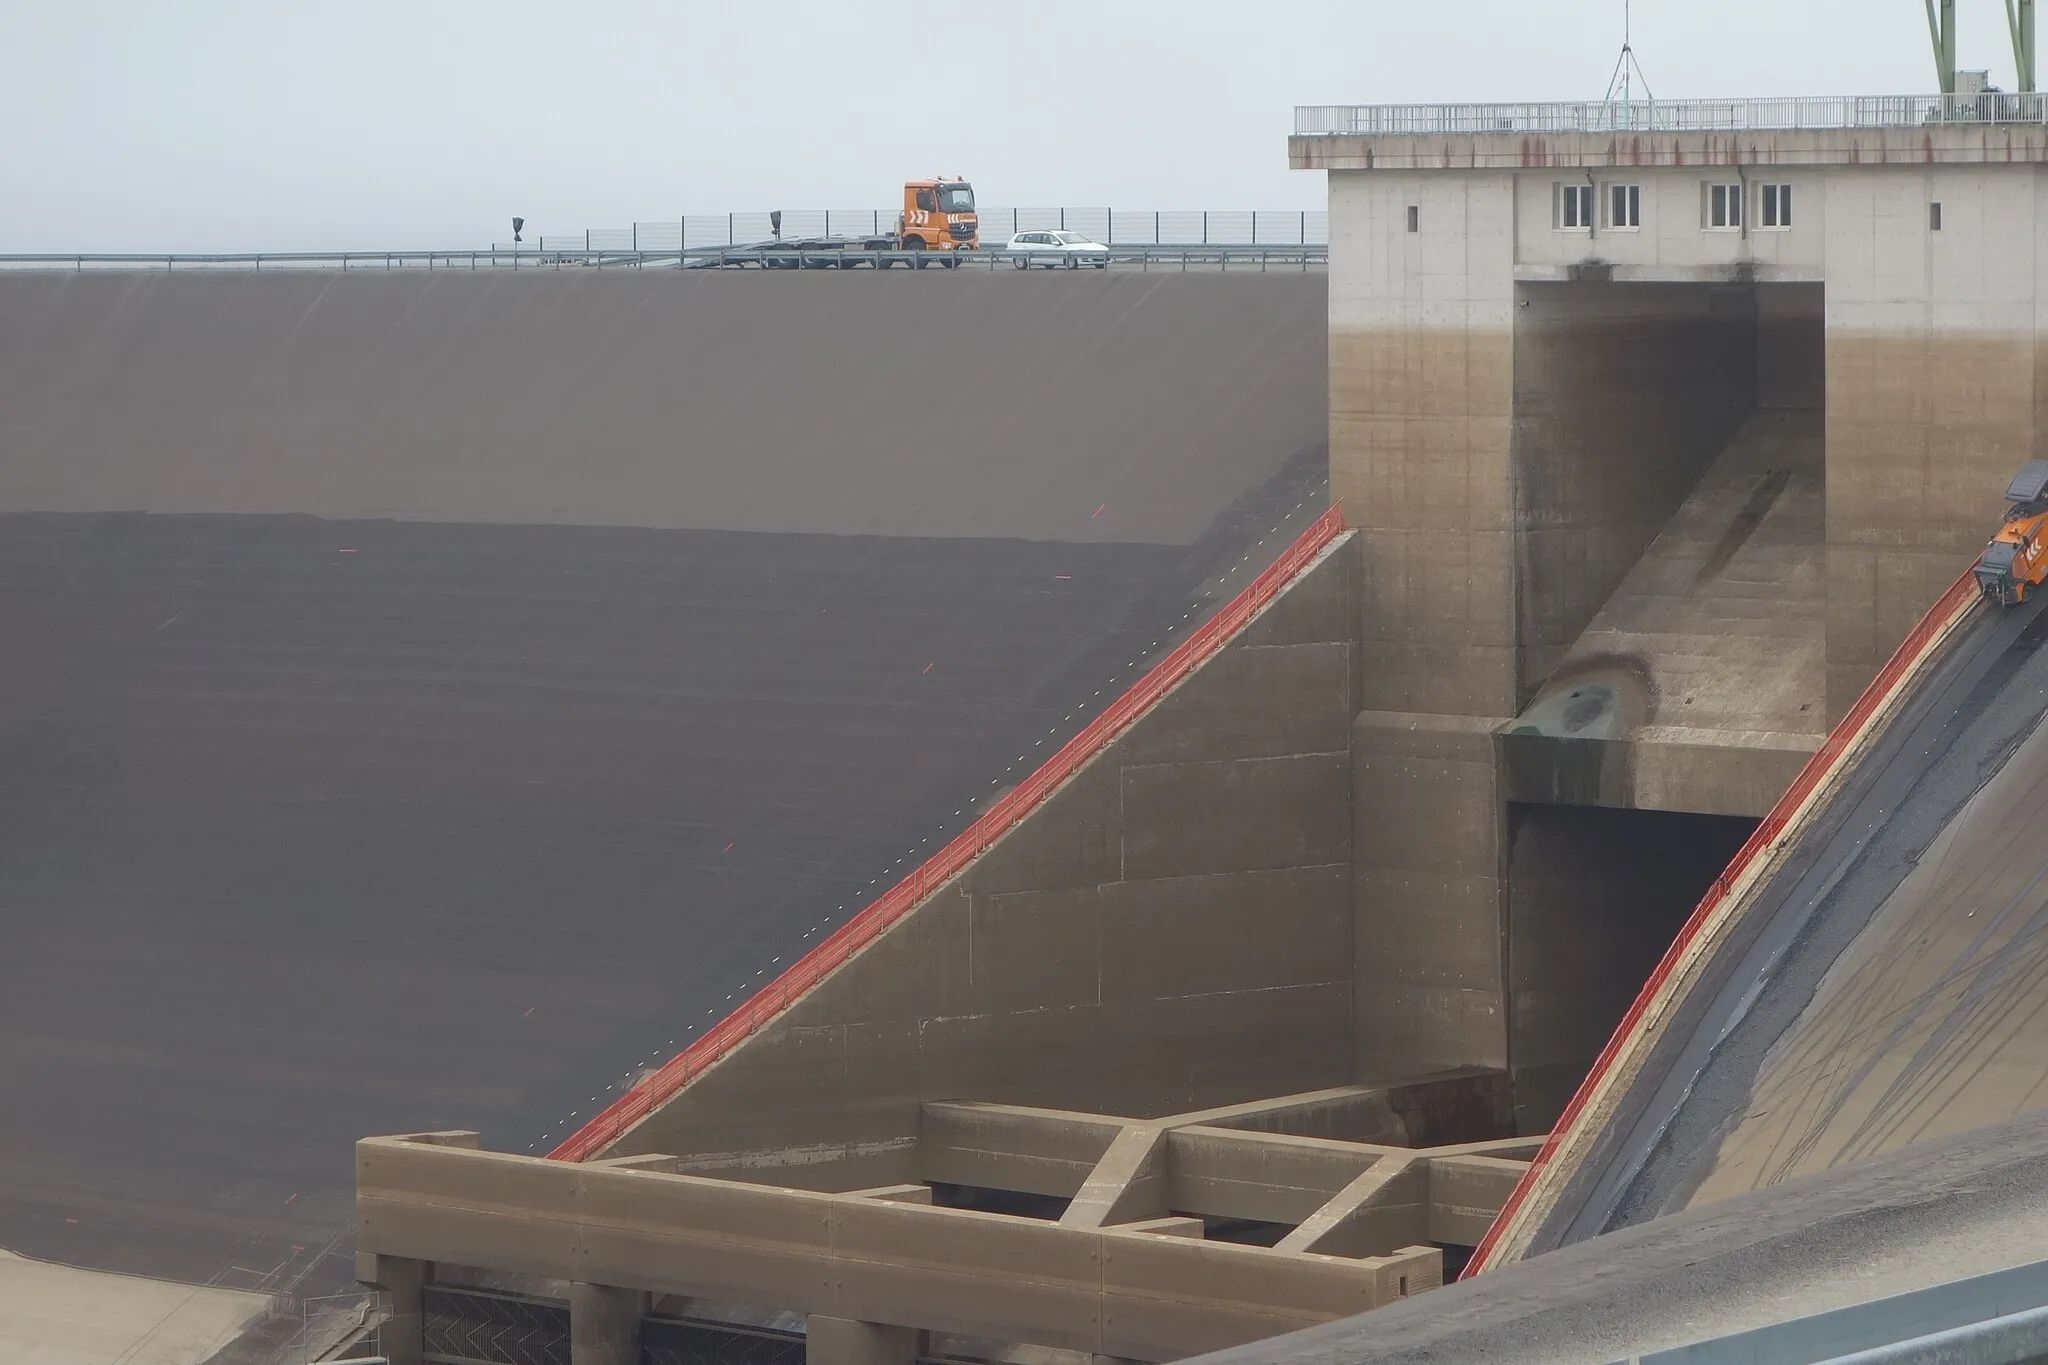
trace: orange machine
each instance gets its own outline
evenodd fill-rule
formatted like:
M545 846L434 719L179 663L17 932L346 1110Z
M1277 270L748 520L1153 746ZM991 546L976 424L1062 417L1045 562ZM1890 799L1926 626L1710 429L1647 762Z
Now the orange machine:
M978 225L973 187L962 179L937 177L905 182L903 193L903 210L897 226L898 246L904 250L954 251L979 247Z
M2023 601L2048 577L2048 460L2028 461L2010 483L2005 495L2009 504L2005 524L1980 557L1974 571L1983 597L2008 607Z

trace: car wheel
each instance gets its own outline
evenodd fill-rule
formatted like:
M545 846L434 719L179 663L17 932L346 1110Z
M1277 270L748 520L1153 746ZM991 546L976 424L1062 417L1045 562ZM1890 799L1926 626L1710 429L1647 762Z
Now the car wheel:
M1020 256L1015 259L1013 263L1016 269L1021 270L1028 270L1030 262L1026 257Z
M1080 262L1078 256L1073 254L1068 254L1065 260L1065 267L1068 269L1078 269Z

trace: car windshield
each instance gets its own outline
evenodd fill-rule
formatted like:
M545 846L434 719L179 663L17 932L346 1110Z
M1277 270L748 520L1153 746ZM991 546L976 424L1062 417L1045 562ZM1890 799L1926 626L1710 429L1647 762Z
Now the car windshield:
M2003 571L2010 568L2017 548L2012 542L2001 542L1992 543L1984 553L1980 562L1983 568L1995 571Z
M950 214L972 212L975 207L974 195L971 186L964 184L948 184L938 187L940 211Z
M1094 244L1090 238L1073 232L1062 231L1052 234L1056 241L1063 244L1076 245L1090 245Z

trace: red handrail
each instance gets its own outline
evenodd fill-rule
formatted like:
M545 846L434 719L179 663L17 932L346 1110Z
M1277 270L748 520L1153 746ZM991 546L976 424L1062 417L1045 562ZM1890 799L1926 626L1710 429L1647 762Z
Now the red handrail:
M1838 758L1963 602L1977 591L1973 572L1967 569L1917 622L1710 887L1648 979L1470 1259L1461 1279L1483 1271L1508 1225L1621 1054L1632 1033L1711 917L1752 862L1770 848L1814 789L1828 776Z
M1217 652L1344 530L1342 512L1334 506L1319 517L1269 566L1039 767L918 868L877 897L730 1014L548 1152L550 1159L582 1161L602 1150L758 1029L798 1000L935 890L960 872L1199 665Z

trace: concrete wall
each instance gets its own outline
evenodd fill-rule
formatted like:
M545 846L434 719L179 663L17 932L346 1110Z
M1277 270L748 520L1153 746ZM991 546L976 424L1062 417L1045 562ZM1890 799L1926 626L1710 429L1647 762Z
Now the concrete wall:
M980 1100L1150 1116L1349 1082L1353 1076L1350 725L1357 693L1350 642L1356 538L1340 542L1248 628L963 874L624 1138L614 1154L657 1151L683 1156L691 1168L810 1188L858 1189L920 1178L912 1166L922 1100Z
M1755 290L1747 285L1517 279L1529 234L1529 178L1503 172L1376 172L1331 174L1331 490L1363 538L1359 631L1362 712L1353 726L1359 1067L1368 1080L1398 1075L1410 1066L1507 1065L1508 857L1505 798L1496 737L1565 655L1757 403L1761 327ZM1780 350L1814 338L1813 308L1775 307L1770 332Z
M2038 159L2048 151L2026 129L1945 129L1921 138L1889 133L1747 135L1740 148L1706 136L1619 148L1609 139L1462 139L1425 157L1426 139L1332 139L1297 153L1297 164L1330 166L1333 480L1346 504L1385 509L1367 524L1419 535L1466 514L1477 558L1496 529L1486 506L1498 453L1466 418L1498 408L1501 382L1489 372L1475 385L1462 358L1498 345L1504 291L1596 272L1627 284L1753 280L1803 288L1760 294L1756 402L1769 407L1811 407L1822 387L1811 340L1824 326L1828 452L1826 708L1839 715L1927 603L1966 565L1996 522L2004 480L2043 449L2038 335L2048 323L2041 279L2048 212ZM1453 646L1508 648L1493 620L1499 575L1483 564L1465 590L1476 610L1444 613L1434 628L1410 620L1415 572L1394 572L1372 590L1380 614L1366 629L1451 658ZM1396 478L1384 494L1369 490L1396 432L1438 476L1431 496ZM1560 185L1597 187L1601 219L1593 229L1559 228L1554 208ZM1746 224L1717 230L1702 220L1705 186L1741 185ZM1620 230L1607 224L1607 190L1617 183L1640 188L1641 227ZM1459 700L1500 676L1470 667L1444 668L1440 695ZM1765 227L1759 193L1765 184L1792 187L1792 225ZM1387 689L1421 692L1419 659L1387 673ZM1405 571L1417 560L1397 538L1378 554ZM1447 549L1436 582L1457 579L1465 556ZM1525 349L1514 362L1517 411L1526 403ZM1532 581L1539 618L1554 600ZM1597 569L1598 538L1577 537Z
M1657 745L1619 756L1638 767L1599 776L1593 801L1755 815L1938 592L1964 567L1997 522L2003 483L2023 460L2042 454L2042 266L2048 204L2036 164L2048 149L2030 130L1943 129L1927 134L1795 134L1659 138L1298 137L1294 164L1328 169L1332 229L1330 383L1332 493L1366 537L1359 626L1362 711L1353 729L1360 1069L1367 1076L1413 1063L1504 1065L1510 1046L1508 944L1523 939L1497 735L1567 659L1593 667L1588 629L1604 610L1610 635L1655 636L1673 665ZM1707 496L1686 501L1747 419L1763 409L1818 417L1826 467L1812 477L1799 459L1736 470ZM1562 184L1597 188L1597 226L1562 229L1553 210ZM1706 186L1741 186L1744 225L1724 230L1705 220ZM1622 229L1608 219L1612 184L1640 186L1641 225ZM1761 187L1791 186L1792 223L1764 225ZM1644 556L1683 505L1695 509L1657 565ZM1803 509L1824 499L1824 528L1811 533ZM1648 726L1653 707L1615 724ZM1740 658L1713 643L1738 638Z
M1767 272L1811 276L1822 265L1827 231L1823 188L1826 173L1818 169L1690 165L1681 167L1600 167L1589 178L1596 187L1598 214L1593 228L1559 228L1553 206L1560 186L1589 184L1587 171L1573 166L1517 175L1517 263L1524 265L1563 267L1592 257L1611 264L1624 276L1633 269L1654 273L1714 266L1740 259L1753 262ZM1747 228L1715 229L1705 226L1706 187L1716 184L1742 184L1749 195ZM1789 228L1764 228L1756 203L1756 188L1766 183L1792 186L1794 220ZM1612 186L1636 186L1640 207L1639 228L1611 226L1607 209Z
M1833 173L1828 180L1827 333L1827 565L1829 714L1840 715L1923 610L1969 562L1997 525L2005 483L2023 461L2043 454L2043 328L2048 325L2048 294L2040 288L2048 239L2048 189L2035 166L1866 168ZM1929 204L1942 204L1942 228L1931 230Z
M333 519L718 529L741 531L1189 543L1238 498L1323 441L1324 280L1313 274L954 272L566 272L11 273L0 281L0 410L8 414L0 510L312 514Z
M1491 729L1513 715L1518 685L1514 479L1511 468L1514 350L1514 181L1512 175L1331 175L1332 246L1330 285L1331 490L1362 541L1358 629L1362 711L1353 729L1360 1074L1375 1079L1415 1065L1505 1065L1503 842ZM1410 204L1425 231L1406 232Z

